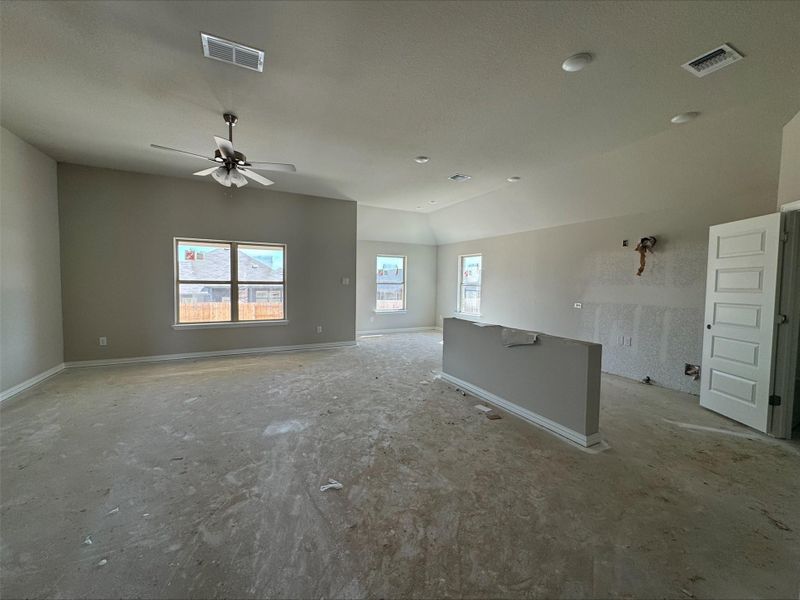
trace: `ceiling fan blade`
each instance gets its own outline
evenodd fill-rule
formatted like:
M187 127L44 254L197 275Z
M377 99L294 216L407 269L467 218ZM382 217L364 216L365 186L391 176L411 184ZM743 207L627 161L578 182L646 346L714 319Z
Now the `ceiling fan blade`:
M264 170L275 171L296 172L296 168L294 164L281 163L277 163L257 161L248 161L248 165L258 169Z
M205 156L190 152L154 144L150 144L151 147L167 151L176 152L192 156L206 160L213 161L214 159Z
M215 136L214 137L221 154L223 157L231 160L235 160L234 148L232 142L226 139Z
M221 168L216 166L210 168L193 173L194 175L201 176L205 176L210 174L219 168Z
M240 173L253 180L265 186L268 186L274 184L274 182L252 171L246 169L240 168L236 168Z

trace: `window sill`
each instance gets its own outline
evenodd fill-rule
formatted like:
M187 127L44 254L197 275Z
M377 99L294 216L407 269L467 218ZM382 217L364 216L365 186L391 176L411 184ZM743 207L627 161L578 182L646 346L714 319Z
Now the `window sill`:
M386 315L389 314L403 314L407 313L407 310L403 309L405 310L373 310L373 313L378 314Z
M455 316L468 317L481 317L484 316L480 313L468 313L456 311L454 314Z
M173 324L172 328L176 330L205 329L228 328L250 327L287 325L289 322L287 318L282 320L258 321L247 322L249 321L213 323L197 323Z

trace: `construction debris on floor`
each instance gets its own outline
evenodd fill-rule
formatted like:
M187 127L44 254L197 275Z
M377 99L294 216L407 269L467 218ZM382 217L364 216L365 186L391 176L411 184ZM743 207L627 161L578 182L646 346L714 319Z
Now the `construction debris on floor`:
M611 376L603 376L600 419L610 451L591 454L509 414L497 422L430 372L440 370L442 347L435 332L361 339L358 347L298 354L277 354L69 370L1 406L0 513L2 528L0 595L4 597L338 598L377 597L568 597L737 597L796 598L800 579L800 444L769 439L700 408L695 397ZM319 493L320 483L347 473L342 489Z

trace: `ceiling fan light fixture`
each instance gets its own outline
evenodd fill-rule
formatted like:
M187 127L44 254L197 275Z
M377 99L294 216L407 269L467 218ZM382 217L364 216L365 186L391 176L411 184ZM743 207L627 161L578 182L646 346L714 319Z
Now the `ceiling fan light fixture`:
M211 173L212 177L219 183L229 188L231 184L231 179L230 174L225 167L220 167Z
M247 184L247 180L240 172L233 168L230 172L230 178L232 183L237 187L242 187Z

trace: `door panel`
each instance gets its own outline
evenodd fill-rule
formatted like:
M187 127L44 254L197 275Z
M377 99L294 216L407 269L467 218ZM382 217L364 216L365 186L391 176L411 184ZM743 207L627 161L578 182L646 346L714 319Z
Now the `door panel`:
M730 339L712 335L712 344L711 357L724 359L741 363L745 365L757 366L758 356L758 344L746 341Z
M709 229L709 243L701 392L701 405L766 433L770 409L769 404L781 230L781 214L775 214L714 226Z
M763 291L763 269L759 268L751 268L749 269L721 269L717 271L716 286L716 291L721 292L750 291L757 292Z

